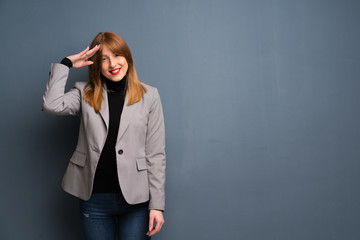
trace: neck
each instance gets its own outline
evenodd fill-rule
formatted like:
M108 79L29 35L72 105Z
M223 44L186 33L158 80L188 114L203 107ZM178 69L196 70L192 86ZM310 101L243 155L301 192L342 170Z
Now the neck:
M126 87L126 83L127 81L126 76L121 80L117 82L112 81L108 79L102 75L101 76L102 81L106 83L106 85L107 89L113 91L117 92L124 91L124 90Z

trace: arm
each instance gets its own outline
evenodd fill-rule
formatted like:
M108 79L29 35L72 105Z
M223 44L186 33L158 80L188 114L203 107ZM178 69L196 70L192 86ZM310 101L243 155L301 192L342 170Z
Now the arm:
M153 99L153 103L150 109L145 150L148 168L150 196L149 209L150 209L149 220L149 231L146 235L151 236L159 232L164 222L163 213L165 206L165 170L166 166L165 143L165 128L162 107L160 97L157 90L155 88Z
M42 110L46 112L58 115L77 115L80 109L81 97L81 89L74 87L69 92L65 93L65 87L69 72L69 67L62 64L52 64L49 79L46 86L46 90L43 96ZM91 61L87 61L87 59L94 55L98 50L101 46L97 46L90 50L88 47L83 51L77 54L66 57L71 61L71 65L75 68L85 67L94 63Z
M81 100L81 94L80 89L74 88L68 92L64 94L65 87L69 72L69 68L62 64L52 64L49 79L46 86L46 90L43 96L42 110L46 112L58 115L75 115L79 112Z
M153 95L153 102L150 108L150 111L148 119L148 123L146 139L145 151L148 169L148 177L150 192L150 198L149 209L155 209L164 211L165 205L165 170L166 166L165 143L165 129L164 120L161 102L160 97L156 88Z

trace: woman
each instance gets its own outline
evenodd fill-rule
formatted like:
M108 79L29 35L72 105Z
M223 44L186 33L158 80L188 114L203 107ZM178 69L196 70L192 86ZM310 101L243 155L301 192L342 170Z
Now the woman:
M118 34L111 32L104 32L97 35L92 42L91 46L79 53L63 59L61 63L52 64L50 75L43 98L43 111L59 115L79 115L81 119L77 147L71 158L62 183L63 190L79 198L83 231L86 239L112 239L133 240L148 239L159 231L164 223L163 214L165 203L164 187L165 183L165 135L163 113L160 99L157 89L138 80L131 53L125 41ZM71 90L65 93L64 91L70 68L79 68L88 66L90 82L77 82Z

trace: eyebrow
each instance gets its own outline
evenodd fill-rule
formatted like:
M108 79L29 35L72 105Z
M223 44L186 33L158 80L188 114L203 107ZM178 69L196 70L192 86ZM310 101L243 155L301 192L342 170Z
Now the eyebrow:
M102 57L108 57L108 55L102 53ZM120 55L118 53L112 52L113 55Z

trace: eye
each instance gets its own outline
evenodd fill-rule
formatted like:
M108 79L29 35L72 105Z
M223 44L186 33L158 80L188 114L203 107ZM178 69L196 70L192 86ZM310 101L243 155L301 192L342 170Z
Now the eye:
M107 57L103 57L102 60L103 61L107 61L109 59Z

